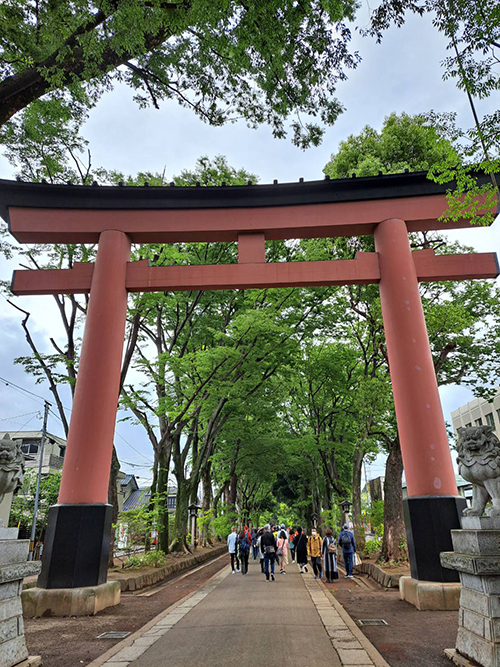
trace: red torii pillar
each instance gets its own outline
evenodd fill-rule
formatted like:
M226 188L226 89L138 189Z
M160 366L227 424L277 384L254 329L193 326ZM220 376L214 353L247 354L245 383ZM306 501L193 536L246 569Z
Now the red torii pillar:
M131 247L130 239L121 231L108 230L101 232L91 286L89 303L69 431L58 504L50 508L42 562L42 569L37 585L42 588L73 588L103 584L106 580L110 542L109 538L112 516L112 506L107 504L109 480L120 379L120 373L127 307L126 273Z
M379 288L397 422L407 486L408 498L403 502L412 578L430 581L457 581L456 573L441 567L438 554L449 546L451 529L460 527L459 518L467 502L458 494L434 367L417 279L405 222L399 219L388 219L377 225L374 235L376 250L379 254L380 278Z

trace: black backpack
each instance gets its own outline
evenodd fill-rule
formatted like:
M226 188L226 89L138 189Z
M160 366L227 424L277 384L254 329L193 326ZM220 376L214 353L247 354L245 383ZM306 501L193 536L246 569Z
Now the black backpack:
M342 535L341 540L341 545L344 550L350 549L351 547L351 537L349 533L345 531Z

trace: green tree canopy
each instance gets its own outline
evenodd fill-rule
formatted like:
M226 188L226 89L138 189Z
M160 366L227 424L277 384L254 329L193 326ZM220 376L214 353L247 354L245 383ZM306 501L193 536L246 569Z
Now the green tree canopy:
M220 125L237 118L244 118L252 128L262 123L270 123L275 137L286 136L285 120L294 114L292 125L294 142L303 146L320 142L323 126L332 124L343 108L334 96L337 80L345 78L345 70L356 65L358 57L348 51L350 32L345 22L354 19L356 4L355 0L304 0L292 3L285 0L215 2L208 0L105 0L97 5L89 0L40 0L5 0L0 6L0 125L38 98L52 91L68 90L72 95L84 87L95 98L118 81L124 81L136 91L135 99L142 107L152 103L157 109L161 100L173 99L194 111L199 117L213 125ZM300 114L317 116L321 122L301 123Z
M324 167L323 172L332 178L348 178L354 173L359 176L375 175L380 172L385 174L400 173L407 169L412 172L421 171L429 171L434 165L442 163L456 163L459 159L456 149L436 124L430 122L425 115L413 115L391 113L385 120L380 132L369 126L365 127L359 135L350 135L346 140L341 142L338 150Z

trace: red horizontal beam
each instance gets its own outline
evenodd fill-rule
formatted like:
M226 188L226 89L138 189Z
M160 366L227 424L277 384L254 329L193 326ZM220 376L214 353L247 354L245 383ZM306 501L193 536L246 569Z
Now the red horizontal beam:
M315 262L263 263L247 263L227 265L204 265L149 267L147 260L128 263L126 286L129 292L236 289L378 283L380 279L378 253L358 253L356 259ZM418 280L422 282L486 278L494 278L500 275L496 253L485 253L435 256L431 249L413 253ZM14 271L11 291L17 295L69 294L88 293L90 289L94 264L78 263L72 269L52 270Z
M94 263L75 263L74 268L68 269L15 270L13 273L11 288L12 292L17 295L35 295L68 294L89 293L94 269Z
M359 253L356 259L335 261L271 263L218 265L205 265L149 267L147 261L131 263L127 273L127 290L131 292L146 292L166 290L206 290L268 288L377 283L380 278L377 254L373 253Z
M496 253L476 253L452 255L435 255L433 249L416 251L412 253L419 282L474 279L483 278L495 278L500 274L500 270Z
M389 218L399 218L405 221L410 232L469 227L469 222L439 222L438 218L448 209L445 194L425 196L288 206L240 208L165 210L138 210L62 209L10 207L10 231L20 243L96 243L101 232L108 229L118 230L128 234L134 243L213 242L236 241L239 234L264 233L266 240L344 236L371 235L378 223Z

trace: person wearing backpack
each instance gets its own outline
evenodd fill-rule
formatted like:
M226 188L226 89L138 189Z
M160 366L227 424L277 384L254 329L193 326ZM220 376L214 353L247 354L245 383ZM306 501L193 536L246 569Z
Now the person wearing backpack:
M269 583L269 577L271 576L272 581L275 581L274 572L275 565L276 545L275 537L271 531L271 526L268 523L264 528L264 532L261 538L261 549L264 555L264 563L266 579ZM271 568L271 574L268 572Z
M250 547L247 536L244 531L240 531L238 541L238 551L239 557L241 564L241 572L243 576L248 572L248 568L249 552Z
M356 545L353 533L348 529L348 525L344 523L343 529L339 535L338 543L341 547L343 552L343 556L346 573L345 578L353 578L353 556L356 551Z
M336 552L337 552L336 542L331 528L327 528L323 541L322 548L323 563L324 571L327 583L331 583L338 578L338 573Z
M307 552L307 536L303 532L301 527L298 527L296 536L295 536L293 541L295 546L296 560L299 566L301 575L304 572L308 573L307 564L308 559Z

